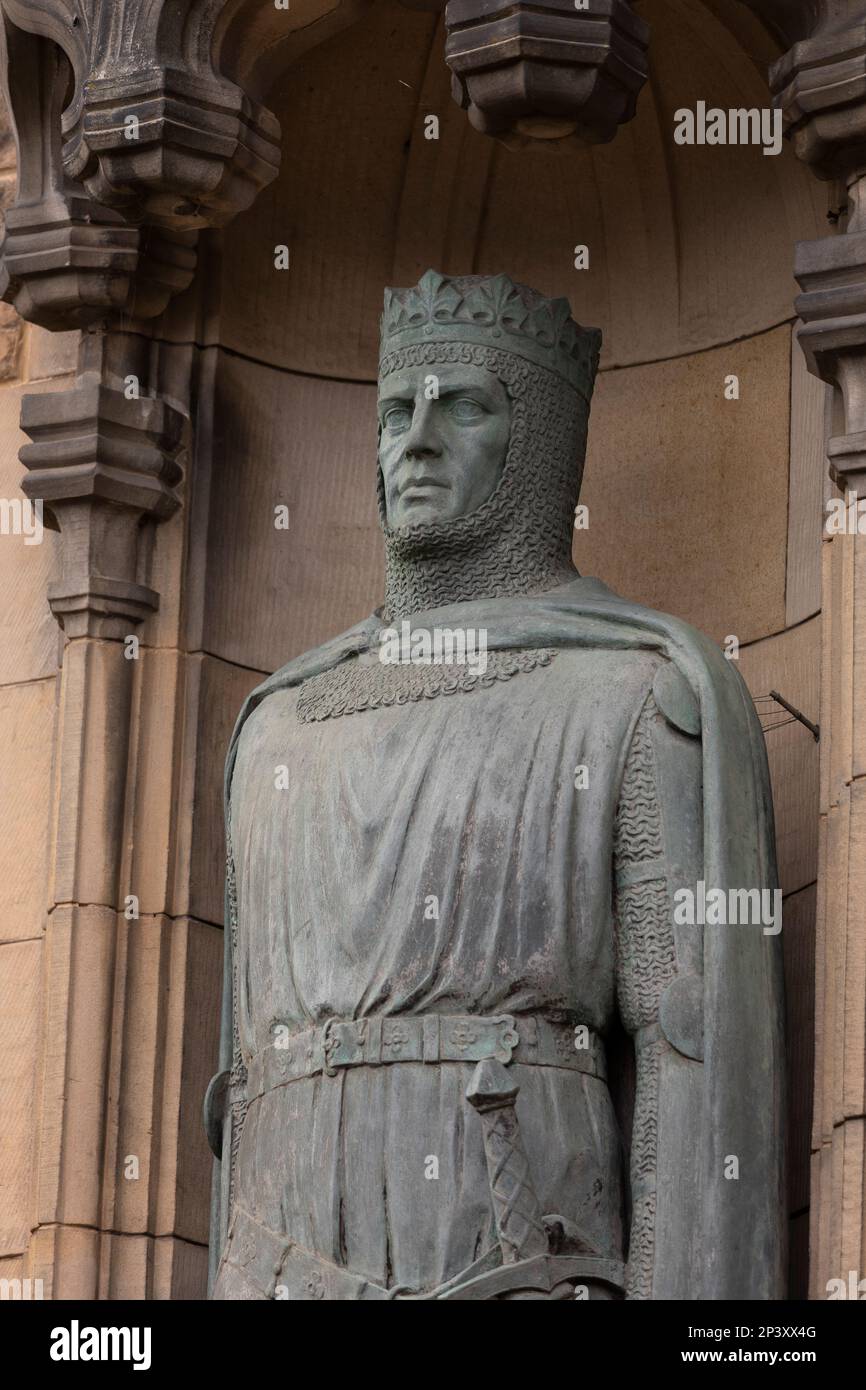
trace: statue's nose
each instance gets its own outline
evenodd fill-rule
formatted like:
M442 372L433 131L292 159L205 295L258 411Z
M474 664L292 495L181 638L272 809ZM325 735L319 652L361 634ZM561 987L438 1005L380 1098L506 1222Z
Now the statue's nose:
M433 408L434 402L422 401L417 404L413 416L412 424L406 437L404 445L404 458L413 458L439 455L441 451L441 442Z

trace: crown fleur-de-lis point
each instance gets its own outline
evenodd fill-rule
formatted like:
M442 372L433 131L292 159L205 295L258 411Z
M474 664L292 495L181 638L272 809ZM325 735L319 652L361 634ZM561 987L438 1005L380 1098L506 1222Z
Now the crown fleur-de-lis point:
M415 324L425 323L434 319L438 299L446 287L445 278L440 273L430 270L422 276L416 290L407 295L407 303L410 307L410 319Z
M439 272L429 268L421 277L416 288L409 293L415 293L420 292L420 297L427 301L432 306L440 289L446 282L446 278Z
M504 324L506 312L510 305L523 307L520 297L512 281L506 275L499 275L483 282L467 295L467 302L473 321L491 325Z
M529 313L525 330L542 346L551 348L555 346L556 340L554 333L552 316L547 306L540 306Z
M529 311L521 296L515 288L511 293L500 311L500 320L506 331L517 333L526 332L529 319Z
M462 297L453 285L446 282L441 287L437 293L433 308L432 315L433 320L439 322L449 322L458 316L462 301Z
M560 297L550 302L549 308L555 344L561 340L567 341L573 337L570 305L565 298Z
M478 324L485 327L494 325L496 321L496 306L485 282L472 288L464 297L462 307L461 320Z

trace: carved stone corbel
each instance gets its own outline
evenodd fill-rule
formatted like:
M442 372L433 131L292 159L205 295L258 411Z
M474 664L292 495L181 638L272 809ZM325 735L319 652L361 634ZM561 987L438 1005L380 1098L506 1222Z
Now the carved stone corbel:
M645 21L633 13L629 0L591 0L579 9L572 0L536 0L514 4L502 0L449 0L446 11L446 60L452 73L452 94L477 129L514 146L571 139L597 144L612 140L619 126L633 118L638 94L647 76L649 30Z
M186 416L156 395L142 395L130 382L146 381L145 351L149 345L146 339L123 340L97 331L84 335L81 370L72 389L63 392L34 394L24 398L20 425L32 442L21 448L20 459L30 471L21 488L29 498L40 500L63 534L62 577L48 588L50 608L68 637L91 636L121 638L158 607L158 596L141 578L148 554L139 542L146 522L168 518L180 504L174 489L183 475L178 458L185 440Z
M792 48L770 69L771 90L783 113L783 124L797 154L823 181L838 181L847 188L848 209L844 235L797 244L794 272L803 292L794 305L803 322L798 337L812 372L841 390L845 411L845 432L830 442L830 474L841 487L866 484L866 395L860 383L866 371L866 5L859 5L860 13L851 15L847 21L830 20Z
M82 184L95 202L122 209L130 219L178 229L222 225L247 206L278 171L280 129L274 116L216 68L212 59L214 32L224 10L238 7L192 0L154 0L146 5L126 0L2 0L7 21L26 32L51 40L65 53L71 69L72 91L63 113L63 164L67 177Z
M0 260L0 293L26 320L57 330L78 327L113 310L122 309L129 299L138 258L139 232L111 210L94 206L84 191L68 183L62 173L60 118L69 65L59 50L7 24L0 13L0 50L3 60L4 94L15 129L18 150L16 199L6 214L6 230Z
M173 295L189 286L195 269L195 239L200 228L223 225L248 205L278 171L280 130L275 117L213 65L213 33L224 9L237 7L187 0L144 5L117 0L1 0L0 45L3 49L4 87L18 144L19 186L8 215L0 269L0 292L26 319L53 330L80 327L119 312L141 318L159 315Z

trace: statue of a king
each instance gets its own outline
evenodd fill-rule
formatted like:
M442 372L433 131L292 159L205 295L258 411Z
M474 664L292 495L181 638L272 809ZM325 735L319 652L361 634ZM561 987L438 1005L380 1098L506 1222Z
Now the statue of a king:
M386 555L384 603L370 618L278 671L247 698L232 738L225 777L228 854L222 1068L209 1087L205 1120L216 1157L211 1292L216 1299L766 1299L782 1296L784 1259L782 1010L777 916L757 910L776 894L772 809L762 733L744 682L716 645L681 621L625 600L572 566L572 539L601 334L575 324L568 305L499 276L447 277L429 271L415 288L385 291L378 397L378 502Z

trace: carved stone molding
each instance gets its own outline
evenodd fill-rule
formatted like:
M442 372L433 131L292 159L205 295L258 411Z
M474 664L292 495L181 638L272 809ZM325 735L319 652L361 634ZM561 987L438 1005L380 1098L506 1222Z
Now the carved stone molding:
M21 486L28 498L41 501L49 519L61 532L62 577L49 588L49 604L68 637L93 636L121 638L158 607L158 595L142 580L147 554L141 543L142 524L167 518L180 506L175 489L183 474L178 459L185 441L186 416L159 397L141 394L133 368L146 351L146 340L121 340L93 331L83 341L81 369L72 390L25 396L20 424L32 442L21 448L20 459L30 471ZM112 357L122 354L125 379L119 380Z
M544 0L513 4L503 0L449 0L446 12L446 60L452 73L452 94L477 129L514 145L574 138L596 144L612 140L619 126L633 118L638 94L647 76L648 25L633 12L627 0L591 0L587 9L576 9L573 0Z
M208 0L153 0L145 5L138 0L2 0L6 21L23 31L52 41L65 53L71 69L72 91L63 113L63 167L69 179L81 182L95 202L121 208L130 218L177 229L221 225L251 203L259 190L275 177L279 164L279 124L274 116L216 69L211 58L213 31L224 6Z
M138 261L139 231L125 225L122 218L111 210L95 207L84 196L53 191L33 205L15 204L6 215L6 232L0 266L0 296L12 305L23 319L55 331L81 327L116 311L122 311L130 301Z
M843 235L797 244L794 272L802 291L794 307L804 322L798 336L811 371L840 390L845 416L845 432L831 441L829 463L831 476L841 488L866 485L866 269L866 4L851 5L846 19L828 6L825 18L812 35L800 41L770 69L771 90L796 153L822 179L847 185L848 209Z
M845 433L832 439L829 448L829 473L838 486L866 492L866 231L849 230L846 235L797 244L794 272L802 290L794 305L803 322L798 337L812 373L840 389L845 417Z
M845 22L819 28L812 36L797 43L770 69L770 84L776 103L782 109L784 126L797 154L822 179L847 179L866 167L866 13Z
M247 206L278 171L280 130L275 117L219 71L211 58L214 28L227 4L161 0L145 5L133 0L0 0L0 30L5 94L16 133L19 181L16 199L9 211L0 267L0 293L25 318L53 331L80 327L119 312L136 317L156 316L193 279L197 230L226 223Z

